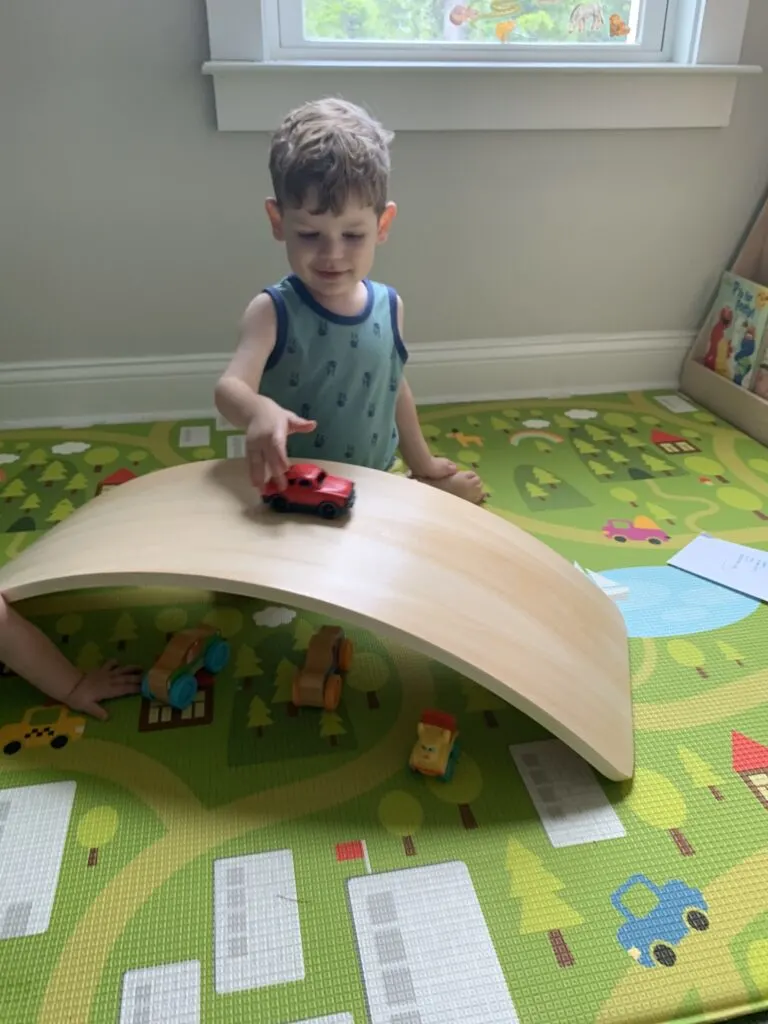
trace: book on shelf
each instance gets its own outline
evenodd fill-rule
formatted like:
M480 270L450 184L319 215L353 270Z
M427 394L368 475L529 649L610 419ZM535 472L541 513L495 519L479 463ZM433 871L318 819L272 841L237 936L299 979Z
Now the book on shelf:
M768 288L726 270L722 276L716 299L708 316L706 329L707 347L702 360L705 366L736 384L749 389L757 378L761 362L765 363L766 373L759 378L768 393L768 354L765 354L768 323Z

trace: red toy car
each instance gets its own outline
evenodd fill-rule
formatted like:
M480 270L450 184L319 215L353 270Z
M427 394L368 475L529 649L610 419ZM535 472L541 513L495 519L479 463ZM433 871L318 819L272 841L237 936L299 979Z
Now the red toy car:
M264 503L279 512L305 511L319 515L326 519L333 519L348 512L354 504L355 496L354 484L350 480L332 475L314 464L295 464L286 473L287 488L279 492L273 481L269 482L262 496Z

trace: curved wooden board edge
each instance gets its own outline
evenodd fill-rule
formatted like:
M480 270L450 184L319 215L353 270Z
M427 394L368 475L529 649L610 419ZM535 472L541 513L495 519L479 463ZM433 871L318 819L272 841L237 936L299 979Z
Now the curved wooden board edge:
M623 618L613 602L565 558L511 523L426 485L370 469L321 462L326 469L354 480L358 496L351 516L330 523L305 515L280 515L265 507L250 485L243 460L212 460L156 471L91 500L0 570L0 590L10 602L66 591L121 586L193 587L272 601L342 619L390 638L444 664L485 687L538 722L613 781L632 777L634 752L628 640Z

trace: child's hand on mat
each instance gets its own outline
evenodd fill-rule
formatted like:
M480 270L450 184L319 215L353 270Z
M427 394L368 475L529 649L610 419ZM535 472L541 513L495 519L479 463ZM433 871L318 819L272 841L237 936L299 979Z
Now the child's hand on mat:
M120 666L114 661L110 661L101 667L83 675L73 689L64 699L68 706L74 710L82 711L100 720L107 720L109 716L105 708L101 707L99 701L134 694L140 692L141 669L134 666Z
M280 491L286 488L285 475L289 467L287 456L287 437L294 433L310 433L316 429L316 422L307 420L283 408L275 402L262 397L257 414L253 417L246 431L246 449L250 478L254 487L262 492L271 479Z

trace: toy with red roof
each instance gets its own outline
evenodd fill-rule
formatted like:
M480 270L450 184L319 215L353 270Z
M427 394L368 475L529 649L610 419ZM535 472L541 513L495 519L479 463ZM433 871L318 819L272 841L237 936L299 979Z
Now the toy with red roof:
M453 715L436 709L427 709L422 714L417 728L418 738L412 750L409 761L409 767L414 772L448 782L452 779L459 753L457 721Z
M304 463L291 466L286 475L287 485L283 491L278 490L273 480L269 482L262 495L264 503L279 512L307 512L318 515L326 519L334 519L349 512L355 502L355 485L348 479L330 474L320 467L313 464Z

